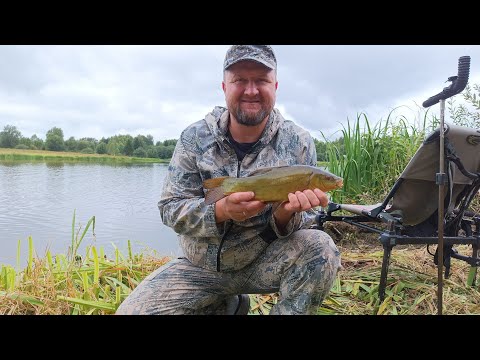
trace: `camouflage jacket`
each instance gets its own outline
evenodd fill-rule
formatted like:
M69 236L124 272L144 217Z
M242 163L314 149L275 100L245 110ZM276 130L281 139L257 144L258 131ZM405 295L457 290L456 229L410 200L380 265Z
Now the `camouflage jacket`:
M216 107L205 118L190 125L183 131L177 144L169 166L162 193L158 206L163 223L179 234L180 244L185 256L195 265L215 271L233 271L241 269L252 262L274 239L288 236L298 229L307 227L313 223L314 215L312 210L295 214L287 225L285 233L281 234L277 228L269 205L256 216L241 222L230 220L217 224L215 220L214 208L215 204L203 205L205 193L202 184L204 180L220 176L244 177L257 168L264 167L303 164L316 166L316 151L313 139L309 133L291 121L285 120L277 109L273 110L263 133L259 140L240 163L227 137L229 114L225 107Z

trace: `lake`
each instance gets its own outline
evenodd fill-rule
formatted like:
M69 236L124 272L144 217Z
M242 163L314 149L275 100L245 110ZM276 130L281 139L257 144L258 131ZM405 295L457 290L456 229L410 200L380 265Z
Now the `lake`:
M139 164L117 165L51 162L33 163L0 163L0 264L16 265L18 239L21 240L21 268L25 268L28 255L28 236L32 237L37 256L44 257L47 249L53 254L62 253L66 255L72 239L72 222L74 211L76 211L75 232L80 228L80 236L91 216L95 216L95 236L90 227L78 251L84 256L87 245L103 246L106 254L112 256L114 252L114 244L127 256L127 240L131 241L133 253L138 253L144 250L155 250L159 255L174 256L181 255L176 235L172 229L163 225L157 205L168 166L163 164Z

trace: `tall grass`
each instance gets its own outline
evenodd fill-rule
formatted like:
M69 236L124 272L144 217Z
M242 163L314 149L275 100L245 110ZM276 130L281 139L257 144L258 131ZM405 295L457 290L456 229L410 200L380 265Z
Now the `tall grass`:
M17 268L7 265L0 266L0 314L112 315L121 303L145 277L172 259L154 254L133 254L128 240L128 255L124 256L116 246L113 259L106 259L103 247L87 246L82 257L77 250L85 231L93 228L93 216L83 229L76 230L67 255L59 254L54 255L48 250L43 258L37 258L31 237L28 238L28 262L25 270L20 270L17 260ZM336 280L327 298L318 310L318 314L377 314L436 314L436 267L431 256L425 250L413 247L395 250L392 255L385 298L384 302L379 302L378 293L382 254L378 246L372 249L351 250L339 244L344 269L337 274ZM445 280L444 303L444 314L478 314L480 310L480 293L477 286L467 286L468 264L456 262L452 265L451 277ZM278 293L270 294L251 294L250 314L268 314L278 299ZM470 251L467 246L462 246L459 253L466 254Z
M411 125L407 118L402 115L393 119L394 109L389 114L385 121L380 120L374 127L364 113L358 114L356 120L352 124L349 120L346 126L342 125L341 136L343 140L343 148L339 148L339 143L328 140L322 132L322 135L326 142L328 165L328 170L344 178L344 185L343 189L332 194L333 201L340 202L344 201L361 202L366 198L375 198L379 200L383 198L399 176L424 139L427 119L426 113L421 126Z
M161 257L156 254L150 255L146 253L134 256L131 252L130 240L128 242L129 254L126 258L115 246L115 259L106 259L103 247L87 246L83 256L78 253L79 246L90 227L94 232L95 217L90 218L82 232L82 227L75 231L75 212L72 224L72 241L67 254L58 254L54 255L48 250L43 258L37 257L34 248L32 238L28 237L28 263L24 270L19 270L19 261L20 241L17 256L17 269L9 265L2 265L0 269L0 314L113 314L120 304L140 282L148 274L171 259L168 257Z

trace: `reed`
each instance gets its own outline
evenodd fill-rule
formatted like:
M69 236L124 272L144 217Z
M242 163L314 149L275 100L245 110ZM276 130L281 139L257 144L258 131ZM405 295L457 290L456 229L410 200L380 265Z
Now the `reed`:
M25 269L20 271L19 262L20 240L18 245L17 262L17 269L9 265L2 265L0 269L0 314L112 314L136 286L151 272L170 260L170 258L159 256L156 252L133 255L129 241L129 254L126 258L115 246L115 259L108 259L103 248L92 245L86 247L85 254L81 255L78 251L86 233L90 230L94 233L95 217L90 218L84 229L80 227L75 230L75 210L72 225L72 239L66 255L57 253L54 257L48 249L43 258L37 257L33 243L32 237L28 237L28 261Z
M0 269L0 314L27 314L100 315L113 314L121 303L142 280L154 270L172 259L154 253L129 254L125 257L116 246L113 259L106 259L103 247L88 246L83 257L77 253L74 258L60 254L53 256L48 250L44 258L36 258L33 243L28 252L33 255L25 270L17 271L11 266L2 265ZM412 246L392 252L385 301L379 302L378 294L382 254L380 246L361 249L339 245L344 269L339 271L331 291L318 310L318 314L391 315L413 315L436 314L437 269L426 249ZM444 314L478 314L480 310L480 293L477 286L467 286L470 267L464 263L457 262L452 265L450 278L444 280ZM250 295L251 301L250 315L268 314L278 299L278 294ZM458 252L467 254L471 251L467 246L461 246Z
M356 119L352 124L349 120L340 132L343 139L343 148L339 147L338 142L329 141L322 132L322 135L326 142L328 165L328 170L344 178L344 188L332 193L332 200L338 202L348 201L355 202L363 202L365 197L381 199L385 196L418 148L425 136L426 115L423 120L423 125L417 128L403 115L394 118L394 109L389 114L386 120L378 122L375 126L371 126L370 122L365 114L359 113Z

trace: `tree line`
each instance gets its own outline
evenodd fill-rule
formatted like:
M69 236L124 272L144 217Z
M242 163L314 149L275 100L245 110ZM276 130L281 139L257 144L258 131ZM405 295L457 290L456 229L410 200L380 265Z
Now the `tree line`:
M177 140L173 139L155 142L152 135L138 135L134 137L130 135L116 135L108 138L103 137L99 140L89 137L75 139L73 136L65 140L62 128L54 127L46 132L45 140L41 139L35 134L30 137L24 137L15 125L6 125L0 133L0 148L8 148L73 152L78 152L88 154L99 154L120 155L147 158L153 158L168 159L172 157Z
M130 135L116 135L98 140L94 138L87 137L76 139L73 136L65 140L62 128L54 127L47 131L45 140L41 139L35 134L30 137L24 137L15 125L6 125L0 133L0 148L7 148L75 152L79 152L87 154L103 154L153 158L168 159L172 157L177 140L173 139L155 142L152 135L138 135L134 137ZM317 161L327 161L326 152L326 143L314 138L317 154ZM343 137L335 141L338 142L338 147L342 149Z
M29 137L23 137L20 131L15 126L6 125L0 135L0 148L11 148L41 150L64 151L143 157L167 159L172 157L177 140L171 139L154 143L153 136L138 135L134 138L130 135L117 135L99 140L92 138L83 138L76 140L73 136L65 141L62 128L54 127L47 132L45 141L36 135ZM450 121L457 125L480 128L480 84L467 85L462 94L465 103L457 105L453 97L447 100L447 108L450 115ZM327 143L314 138L317 154L317 161L327 161ZM339 156L345 154L344 140L342 136L328 144L335 146Z

